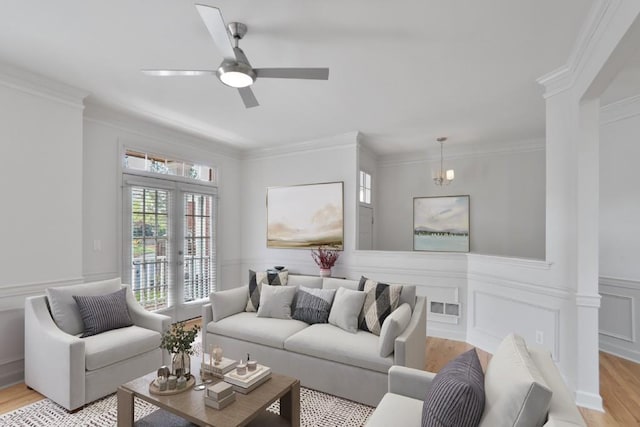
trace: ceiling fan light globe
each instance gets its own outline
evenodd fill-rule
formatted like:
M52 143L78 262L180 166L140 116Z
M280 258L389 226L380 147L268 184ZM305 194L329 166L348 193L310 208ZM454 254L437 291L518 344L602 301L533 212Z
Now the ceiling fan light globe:
M217 73L218 77L225 85L236 88L241 88L249 86L255 82L256 76L254 71L248 65L237 63L226 63L228 64L223 64L218 68Z

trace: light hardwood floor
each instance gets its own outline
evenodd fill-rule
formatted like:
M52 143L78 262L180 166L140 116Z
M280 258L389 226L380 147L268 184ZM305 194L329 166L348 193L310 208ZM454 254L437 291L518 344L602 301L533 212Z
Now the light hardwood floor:
M605 353L600 353L600 370L601 394L604 400L605 413L579 408L589 427L604 426L640 426L640 365ZM466 343L443 339L428 337L426 341L426 364L425 369L432 372L437 372L453 358L474 347ZM0 414L5 413L37 401L43 399L42 395L26 388L25 384L21 383L0 390ZM477 351L481 362L485 369L490 358L490 354L478 349Z

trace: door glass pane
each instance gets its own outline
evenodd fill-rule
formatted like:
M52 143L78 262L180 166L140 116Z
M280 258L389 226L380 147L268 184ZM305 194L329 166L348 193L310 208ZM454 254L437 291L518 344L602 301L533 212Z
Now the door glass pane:
M136 299L146 308L152 310L163 308L168 306L169 273L168 256L169 243L168 224L168 208L169 194L166 190L143 187L130 187L131 213L131 286Z
M184 193L184 244L183 248L184 260L184 289L183 296L184 302L207 298L212 290L212 283L215 283L215 250L213 236L213 196L194 193Z

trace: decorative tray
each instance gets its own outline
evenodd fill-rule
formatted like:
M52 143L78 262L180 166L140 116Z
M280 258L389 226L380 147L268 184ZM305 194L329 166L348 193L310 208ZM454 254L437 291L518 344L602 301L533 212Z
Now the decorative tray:
M192 374L187 381L185 387L181 389L174 389L170 390L168 389L164 391L160 391L155 379L150 383L149 388L149 393L157 395L172 395L176 394L181 393L190 389L195 385L195 378Z

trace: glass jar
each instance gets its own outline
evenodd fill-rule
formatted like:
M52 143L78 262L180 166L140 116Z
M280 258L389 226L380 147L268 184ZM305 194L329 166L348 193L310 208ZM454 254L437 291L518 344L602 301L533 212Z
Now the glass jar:
M174 353L172 360L172 373L177 377L183 376L188 379L190 376L190 355L184 352L179 353Z

